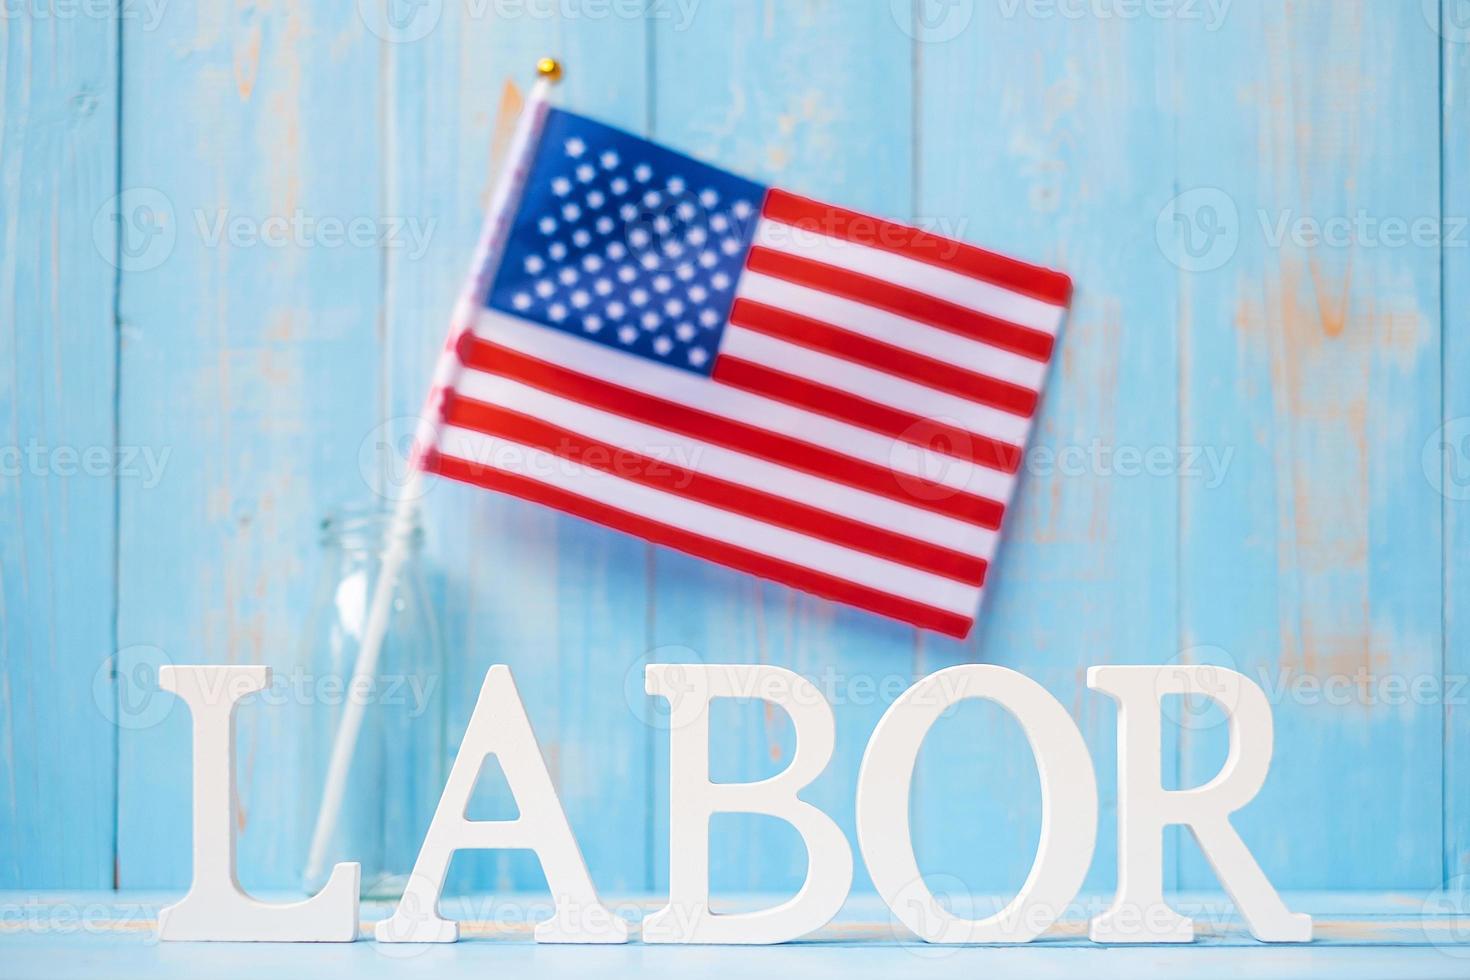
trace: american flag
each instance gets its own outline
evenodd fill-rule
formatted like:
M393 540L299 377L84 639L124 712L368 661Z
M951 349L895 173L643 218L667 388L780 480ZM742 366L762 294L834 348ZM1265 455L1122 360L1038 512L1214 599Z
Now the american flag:
M1068 277L923 231L820 203L731 174L566 110L547 111L483 300L453 346L458 362L442 384L438 428L420 464L428 471L529 499L697 556L918 626L961 637L972 627L1071 288Z

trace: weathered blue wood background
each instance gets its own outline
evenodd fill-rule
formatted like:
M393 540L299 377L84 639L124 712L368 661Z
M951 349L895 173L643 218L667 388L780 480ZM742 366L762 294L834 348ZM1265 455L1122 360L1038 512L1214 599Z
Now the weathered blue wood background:
M534 507L443 484L427 497L428 551L447 644L452 749L489 663L512 664L598 886L611 891L662 889L666 876L665 734L640 715L640 666L649 660L768 661L809 673L837 704L840 743L830 770L808 795L852 830L852 790L865 739L887 703L913 678L958 661L999 662L1033 674L1070 707L1094 750L1105 814L1089 889L1114 884L1112 709L1084 687L1088 663L1205 661L1243 668L1273 696L1279 750L1269 785L1237 824L1281 887L1431 890L1470 871L1470 589L1470 231L1470 12L1462 0L787 0L416 0L68 3L27 0L0 23L0 887L176 887L188 878L187 725L181 709L132 702L158 661L294 663L309 601L318 520L334 503L370 495L361 458L417 408L507 131L536 56L557 52L569 67L562 102L778 184L1065 267L1079 285L1026 479L980 628L967 643L949 642L691 560ZM967 705L942 721L925 747L913 806L922 867L951 889L1001 890L1023 880L1039 829L1035 768L1015 726L1000 712ZM243 716L242 875L250 885L292 885L307 828L295 790L308 709L280 707ZM806 867L795 833L771 820L716 821L715 882L732 890L793 888ZM747 779L783 766L791 731L781 716L741 703L717 711L718 776ZM333 247L308 235L281 247L213 235L221 218L371 221L391 239ZM1184 704L1167 753L1181 785L1208 779L1224 756L1219 718ZM459 858L458 887L536 886L540 871L522 854ZM1211 887L1209 870L1181 834L1168 871L1178 887Z

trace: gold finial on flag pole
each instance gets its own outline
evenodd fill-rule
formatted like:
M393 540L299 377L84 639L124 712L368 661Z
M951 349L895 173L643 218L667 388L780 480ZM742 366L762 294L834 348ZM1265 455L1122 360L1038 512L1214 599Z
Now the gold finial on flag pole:
M558 59L548 57L544 57L538 60L536 67L538 75L552 82L556 82L561 79L563 72L562 66Z

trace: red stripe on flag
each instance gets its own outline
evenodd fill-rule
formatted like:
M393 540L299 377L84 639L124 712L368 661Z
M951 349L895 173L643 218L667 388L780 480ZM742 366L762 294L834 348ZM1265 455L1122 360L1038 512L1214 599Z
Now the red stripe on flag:
M776 189L768 191L762 213L770 219L832 237L875 248L963 274L1054 305L1065 306L1071 301L1072 281L1065 274L1026 263L952 239L798 196Z
M445 420L450 424L549 452L565 459L632 481L848 548L976 586L983 585L986 564L983 559L909 537L726 480L701 473L584 436L501 406L497 406L453 394L446 403Z
M749 252L746 265L748 269L874 307L1043 362L1049 360L1055 339L1043 332L1024 327L929 295L839 267L755 245Z
M1036 391L977 373L820 321L741 297L736 301L729 318L731 323L838 357L970 400L1028 418L1033 414L1037 403Z
M459 352L463 364L480 371L510 378L570 400L692 438L860 489L922 509L993 529L998 527L1002 504L977 495L850 457L820 446L584 375L473 336L462 339ZM977 459L972 461L1013 474L1019 466L1020 450L1007 446L989 462Z
M525 477L435 452L426 455L424 469L449 478L517 496L689 554L785 584L827 598L962 639L969 633L973 619L883 592L630 513L614 507Z
M721 354L712 376L718 382L796 406L937 452L990 468L1014 472L1022 452L1019 448L957 427L940 420L910 414L841 390L727 354ZM984 526L998 527L1001 505L995 502L988 519L998 522Z

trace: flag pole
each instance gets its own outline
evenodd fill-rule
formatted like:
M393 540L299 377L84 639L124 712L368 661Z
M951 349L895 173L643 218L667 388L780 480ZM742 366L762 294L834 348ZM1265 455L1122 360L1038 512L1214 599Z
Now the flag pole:
M321 880L328 848L337 826L366 705L363 694L374 678L389 623L394 592L408 553L408 540L417 517L425 476L422 458L437 443L442 393L452 386L461 367L456 350L459 337L472 327L474 315L484 301L491 281L497 270L545 118L552 86L561 79L562 69L557 59L541 58L536 65L538 77L522 109L488 205L469 277L455 308L445 349L442 353L416 430L408 479L396 503L388 530L382 564L369 608L362 641L335 738L304 874L304 883L309 891Z

